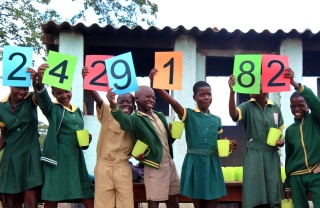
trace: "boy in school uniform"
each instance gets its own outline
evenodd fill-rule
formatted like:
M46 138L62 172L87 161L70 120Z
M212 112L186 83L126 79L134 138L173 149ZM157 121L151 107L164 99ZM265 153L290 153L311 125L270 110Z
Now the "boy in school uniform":
M287 128L285 134L285 147L286 155L285 164L286 178L284 186L285 188L285 195L288 200L292 197L294 207L309 207L308 200L308 191L311 195L314 208L320 208L320 154L319 150L320 142L320 99L313 93L311 89L294 81L294 73L292 69L290 68L284 70L284 77L290 78L290 83L297 91L292 94L290 98L290 105L291 111L294 116L294 123Z
M153 89L147 86L140 86L138 90L135 93L135 98L138 108L137 112L132 115L126 115L120 107L115 103L115 93L110 90L107 95L110 104L112 116L120 123L121 129L132 132L135 138L138 139L147 144L150 151L148 155L143 154L137 157L144 165L144 176L147 200L149 208L156 208L159 206L159 202L166 202L168 208L179 208L178 197L180 187L179 182L179 177L174 163L172 159L173 155L172 144L174 141L171 136L166 119L163 113L152 110L155 104L155 95Z
M97 92L93 90L88 90L90 95L96 103L97 106L96 110L98 119L101 125L97 147L97 160L94 171L95 179L95 191L94 204L95 208L113 207L122 208L134 208L132 176L132 171L128 161L130 157L130 153L133 147L133 140L130 132L121 130L119 124L112 116L110 106L105 102L103 100ZM126 114L131 115L135 107L135 103L133 95L130 93L119 95L117 99L118 104L124 112ZM89 73L88 69L85 65L82 69L82 76L84 77Z

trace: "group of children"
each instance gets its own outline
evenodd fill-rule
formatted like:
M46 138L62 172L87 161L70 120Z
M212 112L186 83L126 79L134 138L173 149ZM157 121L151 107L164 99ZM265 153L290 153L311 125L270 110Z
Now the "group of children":
M0 124L1 130L0 149L5 148L0 166L0 191L3 195L3 207L18 207L17 195L23 192L25 208L37 207L38 197L38 190L42 188L41 197L45 202L45 208L57 207L59 201L71 199L80 199L86 207L133 208L132 174L128 161L132 149L136 140L140 140L148 145L150 152L136 157L144 166L144 179L148 208L157 208L160 202L165 202L168 208L179 208L178 193L192 198L195 208L216 208L218 199L227 194L225 185L217 152L217 141L223 131L220 117L209 111L212 100L211 87L207 82L199 81L193 85L193 100L197 103L194 109L184 107L164 90L141 85L134 95L128 93L117 96L111 88L107 94L109 105L102 99L96 91L88 90L97 106L97 117L101 124L97 147L97 159L95 169L95 186L93 198L93 188L89 179L82 151L77 142L76 131L82 129L84 125L80 109L70 103L72 92L52 87L52 93L57 101L52 102L42 82L44 70L50 66L42 63L37 72L28 68L36 93L28 93L28 88L11 87L11 94L0 103ZM266 144L268 132L271 127L284 130L283 118L279 106L268 99L267 93L252 95L249 101L236 106L233 88L236 78L231 74L228 84L230 88L229 113L234 122L242 121L246 132L247 142L243 165L244 169L243 180L243 208L264 207L281 207L280 203L283 198L292 198L296 208L308 207L307 195L310 191L315 208L320 206L320 169L317 149L320 136L320 102L310 89L295 82L293 69L287 68L283 74L297 91L291 97L291 111L295 118L295 123L288 127L285 134L286 166L285 197L283 190L280 171L280 160L277 148L283 146L284 142L279 140L274 148ZM180 179L173 160L173 144L175 140L171 136L170 129L164 114L153 110L156 99L154 89L167 102L171 105L181 121L185 122L185 131L187 150L184 160ZM49 121L48 132L41 156L37 133L37 104ZM152 84L158 69L152 69L149 75ZM231 140L230 145L231 152L236 149L236 140ZM85 65L82 69L83 78L90 72Z

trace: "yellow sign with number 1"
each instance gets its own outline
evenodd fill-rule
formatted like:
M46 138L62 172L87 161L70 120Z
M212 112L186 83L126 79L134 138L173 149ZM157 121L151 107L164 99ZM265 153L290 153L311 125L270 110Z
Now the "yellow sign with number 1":
M43 83L59 88L67 90L71 90L72 83L76 65L77 61L77 57L72 55L64 54L57 52L53 51L49 51L47 64L48 63L49 64L49 68L45 70L43 79Z

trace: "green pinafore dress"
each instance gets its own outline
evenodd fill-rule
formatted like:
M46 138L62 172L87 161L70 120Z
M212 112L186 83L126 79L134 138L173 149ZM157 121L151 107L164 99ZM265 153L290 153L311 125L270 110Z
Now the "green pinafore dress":
M82 115L81 116L78 110L73 112L66 108L60 128L57 135L57 152L58 156L57 158L58 164L55 166L45 163L43 165L44 175L45 179L42 191L42 200L57 201L73 199L88 198L93 197L93 189L92 184L89 178L82 150L79 146L76 135L76 131L83 129L84 125Z
M5 98L0 104L0 126L6 127L6 144L3 153L0 165L0 193L13 194L19 193L32 188L42 185L43 181L41 164L40 159L40 146L38 138L38 129L37 106L34 104L32 99L33 93L30 93L27 97L18 104L14 110L10 104L9 97Z

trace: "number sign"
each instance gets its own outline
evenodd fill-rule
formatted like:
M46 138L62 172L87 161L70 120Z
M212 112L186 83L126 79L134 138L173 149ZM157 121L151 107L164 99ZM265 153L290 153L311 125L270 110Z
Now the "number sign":
M77 56L74 56L53 51L49 51L47 63L49 64L49 68L46 69L44 73L43 82L44 83L52 86L70 91L71 89L74 73L77 60Z
M28 67L32 67L32 60L33 48L31 47L9 46L4 46L3 53L3 85L6 86L10 86L29 87L31 84L30 73L26 72L26 71Z
M282 74L285 68L288 67L288 57L286 56L263 54L257 55L236 55L234 63L234 71L233 73L236 79L236 82L233 89L237 92L251 94L259 94L261 89L263 93L273 92L290 91L290 80L287 78L283 78Z
M233 88L235 92L237 92L249 94L258 94L260 93L261 65L261 55L237 55L235 56L233 73L235 77L235 84Z
M130 52L123 54L110 58L105 61L108 77L110 88L113 88L113 92L117 94L122 94L131 92L135 91L139 88L138 87L133 61L131 52Z
M282 74L284 71L284 69L288 67L288 57L286 56L274 55L263 54L262 57L262 92L266 93L271 92L290 91L290 79L286 78L284 78Z
M114 56L104 55L87 55L86 58L85 64L88 68L89 73L84 77L84 89L91 90L105 91L106 92L110 89L108 81L107 70L106 72L105 60Z
M153 81L153 86L154 88L171 90L181 90L182 88L182 73L183 57L183 53L179 51L174 51L176 52L156 52L155 55L155 68L159 70Z

